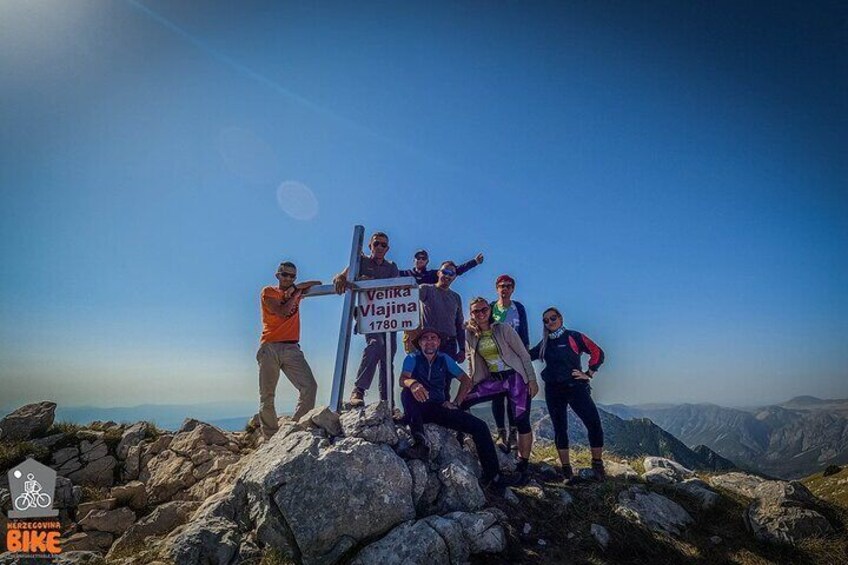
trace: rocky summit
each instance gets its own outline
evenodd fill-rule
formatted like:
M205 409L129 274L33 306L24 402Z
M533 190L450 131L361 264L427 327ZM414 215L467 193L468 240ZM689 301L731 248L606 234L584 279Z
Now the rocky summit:
M428 460L404 458L409 441L407 430L394 424L387 404L378 403L339 414L320 406L297 421L281 417L279 433L262 443L255 428L232 433L189 418L177 431L165 432L148 423L93 422L85 427L52 422L56 404L46 402L25 406L4 418L9 435L0 441L2 527L11 504L5 472L30 456L58 471L55 506L60 509L63 552L55 563L216 565L301 563L306 564L524 563L601 561L613 563L647 559L668 563L699 555L710 561L746 561L739 556L752 555L765 562L817 560L845 555L844 513L797 482L777 481L741 472L703 474L677 461L653 455L625 460L611 454L607 458L608 481L563 485L553 447L542 444L534 450L528 483L498 496L479 487L480 467L470 438L460 444L455 433L435 425L425 427L430 447ZM0 555L0 564L21 564L33 561L9 552ZM498 452L504 472L515 470L515 457ZM574 450L575 470L587 462L587 452Z

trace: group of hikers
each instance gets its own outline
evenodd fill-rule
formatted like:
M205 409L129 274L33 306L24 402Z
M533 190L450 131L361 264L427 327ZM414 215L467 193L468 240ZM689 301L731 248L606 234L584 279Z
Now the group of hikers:
M530 348L527 312L523 305L512 298L516 282L510 275L499 275L495 284L498 298L492 302L480 296L471 299L466 323L461 296L450 288L457 277L483 262L483 254L461 265L446 260L436 269L428 269L429 255L423 248L415 253L413 269L403 270L386 258L390 240L384 232L375 232L369 240L369 255L360 255L358 280L413 276L419 285L421 329L404 333L405 356L399 380L403 410L397 421L409 426L412 440L405 454L409 457L427 459L429 449L423 424L432 423L472 436L483 472L480 483L498 494L506 486L525 483L533 439L530 419L531 401L540 391L532 361L539 360L544 366L541 375L562 469L562 480L569 484L577 480L570 463L567 412L569 405L586 426L592 459L589 479L603 481L606 476L602 459L603 433L599 414L591 395L590 381L604 361L604 352L586 335L565 327L562 313L553 306L542 312L543 337L539 343ZM281 369L299 393L293 418L297 420L315 406L317 383L300 348L300 301L318 281L296 282L298 268L289 261L280 264L276 273L278 284L261 289L262 332L257 359L259 366L260 406L259 418L262 436L268 440L279 428L274 402L276 387ZM397 350L396 334L374 333L369 332L348 405L352 408L362 407L379 365L379 392L381 400L388 400L388 378L394 378L392 367L386 364L386 348L390 346L392 360ZM494 441L486 422L467 411L471 406L490 401L497 432ZM501 474L496 449L509 453L515 448L518 460L514 476ZM332 279L339 295L349 288L347 268ZM459 388L451 400L452 379L459 380ZM588 354L588 369L583 370L581 355ZM468 372L459 366L467 362Z

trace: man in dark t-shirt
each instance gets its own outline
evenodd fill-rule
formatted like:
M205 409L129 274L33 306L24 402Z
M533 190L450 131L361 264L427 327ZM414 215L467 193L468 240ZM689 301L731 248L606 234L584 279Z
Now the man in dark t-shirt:
M394 374L391 367L386 367L386 346L385 333L365 333L366 346L363 352L354 387L351 394L350 407L359 407L364 405L364 394L371 386L378 364L380 367L380 378L378 385L381 400L388 400L388 379L394 379ZM370 237L369 248L371 252L370 256L360 255L359 274L357 280L397 278L399 274L399 270L396 264L385 257L389 249L389 238L384 232L376 232ZM333 279L337 294L343 294L347 287L347 277L348 269L346 268ZM397 349L396 333L392 332L390 340L391 344L391 355L393 359Z

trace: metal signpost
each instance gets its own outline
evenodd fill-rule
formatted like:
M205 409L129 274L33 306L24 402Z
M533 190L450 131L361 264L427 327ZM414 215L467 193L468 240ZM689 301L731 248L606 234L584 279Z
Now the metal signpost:
M386 369L392 408L394 404L394 377L392 369L392 355L389 335L396 330L416 330L420 324L417 283L413 277L355 281L359 274L359 260L364 239L364 226L356 225L354 231L347 276L348 287L345 292L330 401L330 407L341 412L346 370L349 353L354 314L359 314L357 330L361 333L384 332L386 352ZM330 284L310 287L304 298L336 294L334 286ZM359 308L355 304L355 298L359 298Z

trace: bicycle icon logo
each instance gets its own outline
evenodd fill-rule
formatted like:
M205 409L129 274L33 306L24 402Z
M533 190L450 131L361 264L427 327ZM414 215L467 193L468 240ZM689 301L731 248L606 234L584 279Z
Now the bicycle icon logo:
M28 459L14 468L8 471L9 489L12 501L12 508L9 509L8 518L15 519L21 519L37 517L51 517L58 516L60 510L52 508L56 494L56 484L57 480L56 471L29 457Z
M53 502L49 494L41 492L42 488L40 483L36 481L33 474L29 473L24 484L25 491L15 499L14 504L16 510L23 511L35 508L49 508Z

